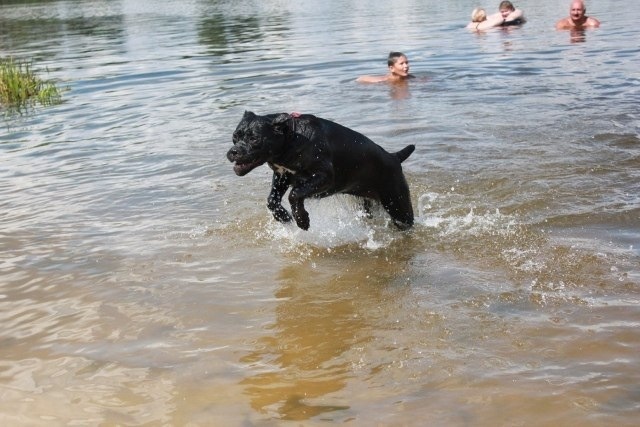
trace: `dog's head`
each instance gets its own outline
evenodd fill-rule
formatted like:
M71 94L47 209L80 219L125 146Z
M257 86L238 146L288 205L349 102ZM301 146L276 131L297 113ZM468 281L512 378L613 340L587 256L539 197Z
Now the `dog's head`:
M266 116L260 116L246 110L233 135L233 146L227 153L228 161L235 162L234 171L239 177L245 175L257 167L272 160L284 150L289 130L287 123L291 120L291 116L285 113Z

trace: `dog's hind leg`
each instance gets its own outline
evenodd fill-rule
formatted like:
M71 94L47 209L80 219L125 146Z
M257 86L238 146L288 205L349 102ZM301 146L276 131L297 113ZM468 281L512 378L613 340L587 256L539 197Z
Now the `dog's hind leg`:
M366 217L371 219L373 215L372 212L373 203L371 199L367 198L362 198L363 204L363 209Z
M290 176L287 172L280 174L274 172L272 179L272 187L269 195L267 204L268 208L272 213L275 219L280 222L290 222L292 218L288 211L282 206L282 199L290 184Z
M411 228L414 223L414 218L413 209L411 203L409 189L407 184L403 179L403 182L397 184L395 191L388 194L381 195L381 202L384 208L390 215L394 223L399 229L404 230Z

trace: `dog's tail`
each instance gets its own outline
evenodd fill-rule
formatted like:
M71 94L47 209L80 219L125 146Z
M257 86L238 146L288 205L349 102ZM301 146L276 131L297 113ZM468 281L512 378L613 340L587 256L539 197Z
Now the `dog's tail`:
M400 162L402 162L408 158L414 151L416 146L412 144L407 146L403 149L395 153L394 153Z

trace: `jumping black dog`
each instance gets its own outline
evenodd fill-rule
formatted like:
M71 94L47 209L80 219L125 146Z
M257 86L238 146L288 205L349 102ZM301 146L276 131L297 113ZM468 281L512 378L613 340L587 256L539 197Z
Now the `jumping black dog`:
M321 198L340 193L344 193L365 198L365 211L369 212L371 200L379 201L399 229L408 229L414 224L414 217L408 185L402 171L401 163L415 150L415 145L410 145L395 153L389 153L362 134L334 122L308 114L286 113L259 115L246 111L233 134L233 146L227 153L228 160L235 163L233 170L240 177L266 162L273 171L272 186L268 199L268 206L276 220L285 223L293 218L300 229L308 230L310 223L309 215L304 206L305 198ZM289 199L292 217L282 205L282 198L290 186Z

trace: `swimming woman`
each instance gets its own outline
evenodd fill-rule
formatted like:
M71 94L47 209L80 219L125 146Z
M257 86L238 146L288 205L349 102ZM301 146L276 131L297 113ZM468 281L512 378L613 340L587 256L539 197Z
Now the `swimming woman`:
M493 15L488 18L485 10L481 8L477 8L472 11L471 17L471 21L466 28L477 31L481 31L499 26L501 26L503 22L503 18L497 15Z

